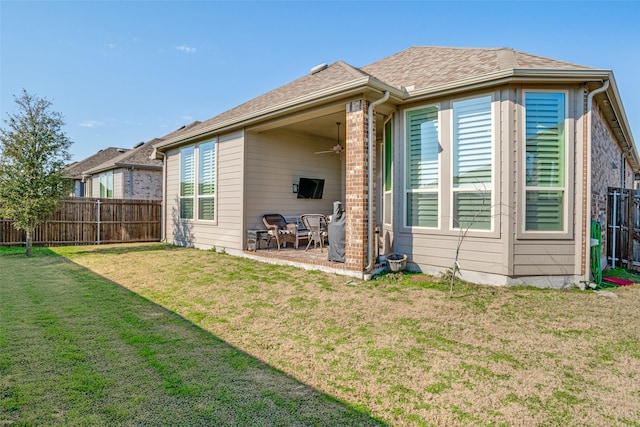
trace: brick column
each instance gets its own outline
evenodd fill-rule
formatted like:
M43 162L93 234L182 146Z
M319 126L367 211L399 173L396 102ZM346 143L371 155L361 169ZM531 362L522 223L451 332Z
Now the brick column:
M345 259L348 270L363 271L366 263L367 246L368 210L368 160L375 161L375 153L370 157L368 153L368 119L367 114L369 103L365 98L347 103L346 110L346 191L345 200L346 222L346 248Z

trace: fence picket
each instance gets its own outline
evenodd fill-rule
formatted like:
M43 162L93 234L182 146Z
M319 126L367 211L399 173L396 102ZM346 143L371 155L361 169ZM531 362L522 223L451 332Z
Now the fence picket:
M161 200L106 199L86 198L76 198L70 197L62 200L52 219L41 224L34 230L32 245L69 245L160 241ZM13 221L6 219L0 219L0 246L17 246L25 244L25 232L16 230L13 226Z

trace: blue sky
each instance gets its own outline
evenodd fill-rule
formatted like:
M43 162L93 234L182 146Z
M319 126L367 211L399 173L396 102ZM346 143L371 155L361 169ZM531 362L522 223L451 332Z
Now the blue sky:
M78 161L108 146L127 147L164 135L194 120L204 120L308 73L314 65L342 60L358 68L415 45L467 47L506 47L569 62L613 70L635 139L640 141L640 2L594 1L408 2L366 1L253 1L14 1L0 0L0 114L4 120L7 112L15 111L14 95L20 95L22 89L53 101L53 109L62 113L66 121L65 132L74 143L71 152Z

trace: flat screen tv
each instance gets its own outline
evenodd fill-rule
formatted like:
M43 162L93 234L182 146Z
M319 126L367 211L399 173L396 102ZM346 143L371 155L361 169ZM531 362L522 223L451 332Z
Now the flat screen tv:
M299 180L297 198L302 199L321 199L323 194L324 183L324 179L320 179L306 178L301 177Z

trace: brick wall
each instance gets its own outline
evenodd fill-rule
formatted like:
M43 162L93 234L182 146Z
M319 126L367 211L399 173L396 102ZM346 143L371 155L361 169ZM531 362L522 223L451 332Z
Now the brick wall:
M129 199L162 199L162 170L133 169L133 192L131 196L129 192L130 188L130 171L127 169L123 169L123 197Z
M607 250L607 225L606 221L607 215L607 207L608 187L620 187L621 165L620 159L621 151L599 108L594 104L592 118L592 160L591 193L591 219L604 220L602 228L602 254ZM633 188L633 174L628 166L625 169L624 188ZM613 168L614 163L618 168Z
M368 161L375 161L375 156L368 156L367 150L368 142L368 120L367 113L369 102L364 99L360 99L347 104L346 121L346 189L345 202L346 224L346 267L351 270L362 271L365 267L367 247L367 234L368 224L367 220L368 202Z
M621 170L620 157L621 151L599 108L594 104L592 119L592 149L591 204L591 218L600 219L601 212L606 214L607 206L607 193L608 187L620 187L620 176ZM628 165L625 169L625 179L624 188L633 188L633 174ZM612 168L614 164L618 167L616 169Z

